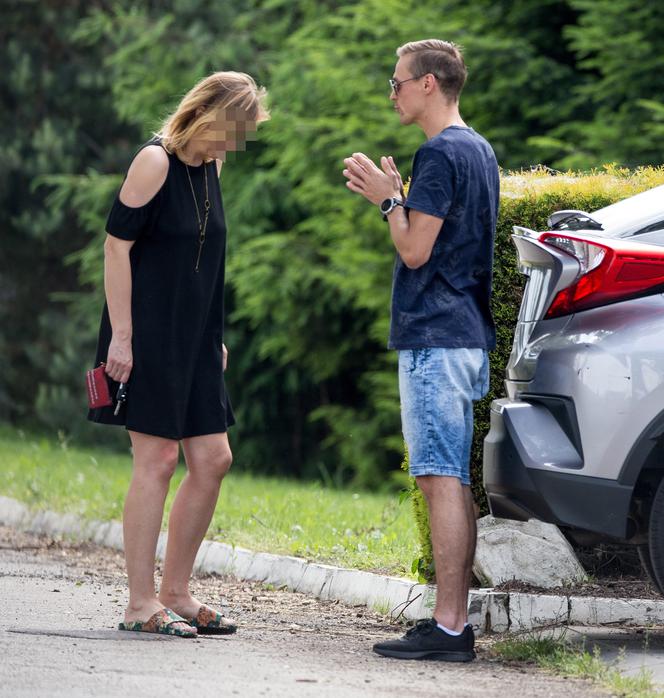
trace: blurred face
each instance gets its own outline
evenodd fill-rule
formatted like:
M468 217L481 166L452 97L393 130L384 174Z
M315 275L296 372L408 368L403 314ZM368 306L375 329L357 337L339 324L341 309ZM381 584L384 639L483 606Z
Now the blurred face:
M407 55L399 58L394 70L390 95L390 99L394 104L394 109L399 115L401 123L405 125L413 124L421 108L421 93L419 89L420 85L421 76L416 76L411 72L409 64L411 57Z
M198 139L203 145L208 156L223 160L226 152L245 151L247 141L255 140L257 126L256 121L251 120L245 111L239 108L229 107L216 111L213 121L209 122L202 130Z

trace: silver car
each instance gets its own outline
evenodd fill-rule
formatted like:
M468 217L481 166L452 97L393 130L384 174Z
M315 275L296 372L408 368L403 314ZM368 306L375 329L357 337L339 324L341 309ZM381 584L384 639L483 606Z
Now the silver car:
M664 185L593 212L559 211L550 216L545 233L515 227L513 238L526 283L505 382L507 397L491 404L491 427L484 444L484 483L493 516L523 520L535 518L558 525L582 545L603 541L627 542L638 546L643 565L660 591L664 593Z

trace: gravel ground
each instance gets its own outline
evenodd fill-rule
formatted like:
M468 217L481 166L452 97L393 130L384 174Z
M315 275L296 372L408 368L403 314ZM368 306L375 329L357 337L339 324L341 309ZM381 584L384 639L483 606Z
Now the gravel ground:
M642 599L663 600L663 596L650 581L642 566L636 546L621 544L598 544L590 547L575 547L575 553L589 576L589 581L550 589L544 589L517 581L511 581L499 586L497 590L542 594L549 594L565 596L591 596L607 598Z
M121 618L126 596L126 579L122 555L106 548L40 537L0 527L0 592L9 609L0 620L0 696L29 696L48 695L85 696L96 686L105 686L97 695L176 695L185 687L202 695L217 695L222 675L226 694L285 696L430 696L439 695L501 697L517 691L526 697L585 697L607 695L584 681L554 677L531 666L508 665L492 657L491 646L497 636L477 639L478 661L465 665L430 662L403 662L381 658L370 652L372 641L401 635L404 627L362 607L354 607L216 575L195 578L193 585L195 595L211 605L223 606L227 614L239 622L239 633L231 638L174 639L115 632L112 628ZM127 647L140 647L142 651L128 654ZM32 668L26 677L25 664Z
M664 600L661 594L647 581L641 578L625 576L608 579L606 578L597 581L547 589L516 581L507 582L495 587L496 591L504 591L565 596L587 596L607 598L640 599Z

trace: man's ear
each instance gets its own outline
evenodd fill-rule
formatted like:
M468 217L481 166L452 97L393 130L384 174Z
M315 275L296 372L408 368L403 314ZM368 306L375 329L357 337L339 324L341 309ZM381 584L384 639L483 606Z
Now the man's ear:
M436 86L436 80L433 74L429 73L424 76L424 84L425 90L427 94L431 93Z

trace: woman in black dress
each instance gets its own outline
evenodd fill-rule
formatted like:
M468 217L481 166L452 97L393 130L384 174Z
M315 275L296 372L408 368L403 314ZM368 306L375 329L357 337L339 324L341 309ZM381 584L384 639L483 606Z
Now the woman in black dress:
M105 247L105 303L100 330L96 364L104 362L114 396L120 382L128 385L128 397L125 403L91 411L88 418L99 423L126 425L132 444L134 467L123 515L124 542L130 597L121 629L194 637L196 633L234 633L235 625L190 595L188 585L195 558L214 511L221 482L232 462L226 431L235 422L224 385L227 351L223 344L225 240L226 230L218 175L227 152L243 150L247 140L255 136L257 123L268 118L264 91L245 73L217 72L202 80L184 97L173 115L167 119L158 135L138 150L108 217ZM177 462L181 442L188 470L172 505L161 589L155 594L154 563L166 496Z

